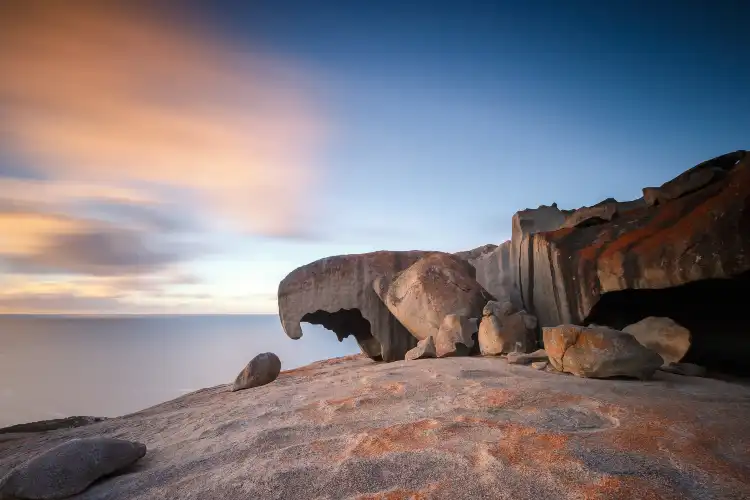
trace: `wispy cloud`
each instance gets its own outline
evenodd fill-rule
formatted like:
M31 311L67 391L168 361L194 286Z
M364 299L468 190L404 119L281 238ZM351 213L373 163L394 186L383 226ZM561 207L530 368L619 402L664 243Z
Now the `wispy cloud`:
M208 30L153 3L106 0L45 0L0 2L0 242L0 311L100 311L147 310L187 304L210 309L235 308L248 297L222 298L219 304L201 286L201 280L188 272L190 261L207 253L216 231L276 238L315 238L310 220L315 210L315 184L322 176L317 159L325 137L325 124L309 77L292 64L256 52ZM258 298L267 308L272 299Z
M4 2L0 8L0 124L2 144L32 173L68 183L125 187L135 186L168 190L171 197L181 197L242 230L270 236L296 235L304 226L316 177L315 158L324 127L309 95L305 78L289 66L152 11L134 8L135 2L49 0L44 2Z

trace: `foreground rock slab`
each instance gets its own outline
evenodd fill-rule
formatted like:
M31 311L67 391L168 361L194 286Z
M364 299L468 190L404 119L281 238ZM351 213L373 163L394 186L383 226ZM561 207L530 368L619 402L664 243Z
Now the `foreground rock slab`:
M682 500L750 498L750 436L747 422L750 415L750 387L710 379L686 377L659 372L649 381L584 379L510 365L496 358L462 357L382 364L360 357L329 360L281 373L276 382L256 389L257 397L238 398L223 386L202 390L125 417L116 418L84 427L0 442L0 475L49 447L73 438L104 434L148 442L149 453L133 470L92 485L75 500L258 499L277 500L322 498L356 500L424 498L431 500L647 499Z
M236 391L265 385L274 381L278 376L281 370L281 360L273 353L262 353L254 357L236 378L232 388L232 392Z
M551 364L557 371L569 373L582 377L596 378L627 377L642 379L649 379L663 363L663 359L655 352L643 346L630 334L604 327L585 327L573 325L560 325L562 326L543 328L544 347Z
M50 447L73 438L104 434L148 442L149 453L133 470L95 484L75 498L79 500L254 499L277 500L322 498L356 500L424 498L431 500L647 499L682 500L750 498L750 436L747 425L750 414L750 387L710 379L687 377L659 372L649 381L585 379L510 365L496 358L468 357L377 363L363 357L329 360L281 373L276 382L256 389L257 397L238 398L223 386L202 390L122 418L116 418L84 427L0 441L0 475Z
M0 483L0 498L48 500L65 498L83 491L96 480L131 465L146 454L146 446L140 443L105 437L91 437L67 441L48 450L10 472Z

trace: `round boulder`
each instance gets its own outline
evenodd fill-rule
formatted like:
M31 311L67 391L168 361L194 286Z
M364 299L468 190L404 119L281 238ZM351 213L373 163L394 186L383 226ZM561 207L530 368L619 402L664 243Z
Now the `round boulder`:
M273 353L268 352L260 354L253 358L237 377L232 387L232 391L236 391L265 385L274 381L278 376L281 370L281 360Z

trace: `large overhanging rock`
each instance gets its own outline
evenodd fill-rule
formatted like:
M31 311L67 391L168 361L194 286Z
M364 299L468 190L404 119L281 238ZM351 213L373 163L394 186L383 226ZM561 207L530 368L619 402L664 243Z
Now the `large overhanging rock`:
M279 311L282 327L290 338L297 339L302 336L300 322L318 324L335 332L340 340L350 335L355 337L363 352L372 359L390 361L404 359L405 352L416 346L417 341L391 314L372 288L372 281L381 276L390 278L431 252L417 251L381 251L371 253L335 256L316 261L294 270L281 281L278 292Z
M664 184L671 187L668 202L663 198L656 206L644 207L620 214L610 222L586 227L566 228L525 237L521 246L521 281L523 300L527 309L538 317L541 327L584 322L604 293L630 289L661 289L713 278L731 278L750 269L750 156L733 152L726 161L725 156L703 164L700 169L712 168L712 181L696 191L685 187L681 196L674 198L679 182ZM682 175L675 180L693 178Z
M380 276L373 283L373 289L390 311L411 333L416 339L423 340L430 336L435 337L439 349L437 334L445 317L451 314L468 318L481 318L484 306L493 298L475 279L475 269L467 262L451 254L436 252L424 257L394 277Z

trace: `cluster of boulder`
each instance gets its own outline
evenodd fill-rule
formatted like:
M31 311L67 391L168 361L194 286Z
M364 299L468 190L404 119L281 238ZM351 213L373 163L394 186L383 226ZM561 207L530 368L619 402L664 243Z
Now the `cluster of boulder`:
M513 216L511 240L453 254L432 251L382 252L328 257L293 270L278 286L280 320L288 337L301 338L300 322L319 324L335 332L340 340L352 334L363 352L373 359L386 361L479 354L490 356L509 355L513 361L544 346L547 355L526 356L540 367L546 361L549 369L589 377L648 377L658 368L684 374L702 374L701 368L679 363L690 350L691 339L722 335L722 331L706 332L702 323L693 321L688 304L669 304L671 290L697 282L722 280L746 283L750 266L750 156L739 150L702 163L657 188L645 188L643 198L625 203L611 199L576 210L560 210L556 204L518 212ZM746 353L727 348L715 357L728 360ZM643 291L665 293L652 300L633 295Z

